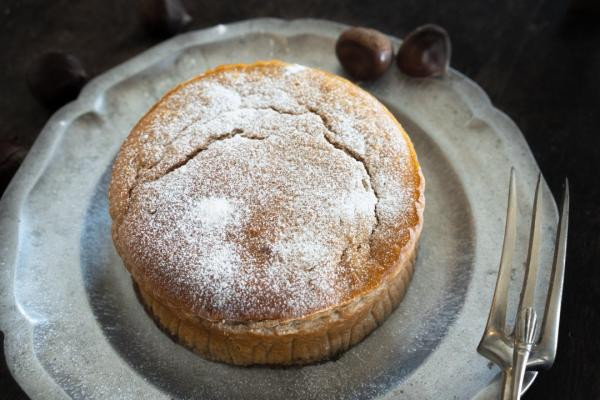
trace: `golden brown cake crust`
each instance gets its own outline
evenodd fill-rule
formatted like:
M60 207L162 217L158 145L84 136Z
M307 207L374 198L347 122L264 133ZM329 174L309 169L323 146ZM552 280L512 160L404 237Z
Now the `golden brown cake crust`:
M344 79L322 71L275 61L243 65L226 65L204 73L167 93L136 125L121 148L114 165L109 195L115 246L139 288L145 303L162 325L206 357L239 364L266 363L284 364L308 362L331 356L361 339L388 315L401 298L412 273L412 263L422 224L424 181L411 141L388 110L369 94ZM272 361L254 353L262 346L283 346ZM202 345L203 337L228 339L213 350ZM334 332L355 338L332 346ZM306 350L294 353L294 345Z
M388 277L383 284L368 294L340 307L296 320L280 321L264 321L239 324L233 324L223 321L212 321L188 315L175 308L167 306L145 289L138 286L138 293L147 310L161 327L179 342L207 359L243 366L256 364L269 365L300 365L329 359L357 344L376 328L382 324L403 299L413 274L416 249L410 252L411 257L403 261L397 275Z

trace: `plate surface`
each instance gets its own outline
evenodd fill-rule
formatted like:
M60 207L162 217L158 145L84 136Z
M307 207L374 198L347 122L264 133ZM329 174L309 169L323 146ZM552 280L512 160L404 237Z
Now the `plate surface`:
M325 21L259 19L184 34L159 45L88 83L77 101L66 106L51 118L0 202L0 327L4 331L7 360L14 376L32 398L139 398L268 399L467 398L492 396L498 370L475 352L484 327L495 282L502 240L510 166L517 167L522 204L514 278L518 282L525 255L533 188L539 170L520 131L504 114L493 108L483 90L455 70L443 79L416 80L403 76L394 66L377 82L362 86L383 101L402 123L414 141L427 183L425 222L415 276L402 304L382 327L337 360L299 368L241 368L205 361L173 342L157 328L138 302L128 275L112 245L106 194L112 162L123 139L146 110L172 86L218 64L278 58L343 74L333 52L336 37L345 26ZM542 248L542 261L550 261L554 234L548 227L557 221L557 209L548 190L544 186L546 233Z

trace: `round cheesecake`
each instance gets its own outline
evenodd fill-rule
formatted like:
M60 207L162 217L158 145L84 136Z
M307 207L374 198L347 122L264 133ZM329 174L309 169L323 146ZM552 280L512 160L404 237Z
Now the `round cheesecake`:
M381 324L400 302L410 281L423 220L424 179L411 141L393 115L371 95L341 77L315 69L275 61L220 66L177 86L158 101L133 129L122 146L114 163L109 193L114 245L139 290L140 298L157 323L184 344L206 358L239 365L264 364L278 365L303 364L327 359L353 346Z

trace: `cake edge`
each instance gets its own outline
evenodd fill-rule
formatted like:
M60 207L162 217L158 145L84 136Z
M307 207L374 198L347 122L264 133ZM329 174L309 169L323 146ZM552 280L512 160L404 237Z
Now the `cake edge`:
M410 148L411 160L415 167L419 182L417 189L418 197L414 204L417 216L416 223L409 228L409 241L403 246L394 268L389 268L379 285L345 302L298 318L242 321L211 320L189 312L164 298L149 285L145 285L145 280L141 271L124 263L138 289L140 299L158 325L184 345L206 358L236 365L282 365L305 364L329 359L358 343L384 322L403 299L413 274L418 242L423 224L425 180L412 143L406 132L390 111L382 104L383 108L398 126ZM119 222L112 205L110 214L113 219L112 234L116 244L116 228ZM323 71L341 80L345 79Z
M330 359L359 343L384 322L403 300L413 275L422 223L411 231L410 249L406 248L393 274L389 274L378 287L348 302L308 316L286 320L271 320L242 322L214 321L186 313L151 294L151 289L146 288L142 279L132 274L132 279L136 287L141 301L156 324L170 335L179 343L207 359L241 366L258 365L302 365Z

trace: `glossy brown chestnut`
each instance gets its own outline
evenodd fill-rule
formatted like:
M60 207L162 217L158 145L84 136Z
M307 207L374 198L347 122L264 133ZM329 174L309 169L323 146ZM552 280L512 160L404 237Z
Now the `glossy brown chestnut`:
M158 36L166 37L174 35L182 31L191 20L190 16L185 9L180 0L138 0L138 7L141 20L146 30L152 34Z
M372 80L377 78L383 74L388 68L391 63L393 55L393 51L391 42L387 36L376 30L362 27L353 27L343 32L339 37L336 43L336 54L340 62L349 75L354 79L359 80Z
M447 71L449 65L451 54L451 45L449 37L446 31L439 26L433 24L429 24L417 28L406 37L399 50L397 56L397 65L402 72L413 77L432 77L444 75Z
M79 59L72 55L59 52L49 52L44 54L33 63L30 66L27 72L27 79L28 85L33 95L48 108L53 109L61 106L77 97L81 89L88 79L88 76Z
M25 157L27 153L27 149L21 145L8 141L0 141L0 195L1 195L17 170L22 161Z

